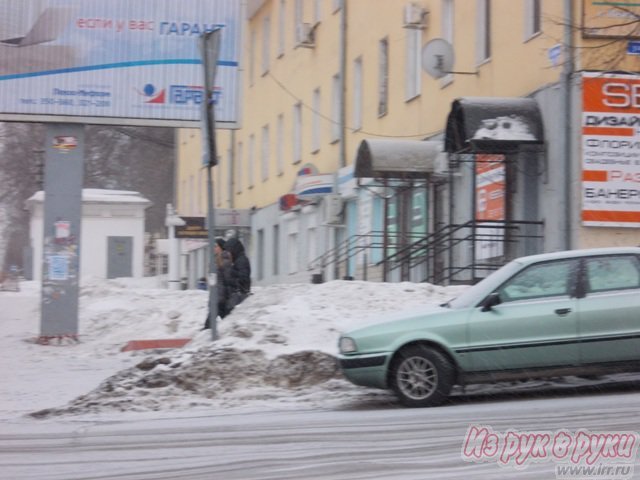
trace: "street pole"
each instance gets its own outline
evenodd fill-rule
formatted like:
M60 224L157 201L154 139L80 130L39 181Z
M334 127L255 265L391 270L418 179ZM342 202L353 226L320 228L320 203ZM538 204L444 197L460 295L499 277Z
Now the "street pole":
M200 38L200 50L203 67L204 91L205 91L201 113L201 128L203 144L203 162L207 170L207 218L209 265L208 287L209 295L209 316L212 340L218 340L217 325L218 308L217 273L217 268L214 248L215 242L215 212L213 188L212 169L217 163L217 154L215 132L215 78L220 46L220 27L203 34Z

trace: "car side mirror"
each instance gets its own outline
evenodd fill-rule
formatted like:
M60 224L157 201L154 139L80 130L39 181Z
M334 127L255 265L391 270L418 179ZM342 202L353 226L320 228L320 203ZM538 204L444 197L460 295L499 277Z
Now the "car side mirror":
M493 292L485 298L485 300L481 303L482 309L480 310L484 312L492 310L493 307L501 303L502 303L498 292Z

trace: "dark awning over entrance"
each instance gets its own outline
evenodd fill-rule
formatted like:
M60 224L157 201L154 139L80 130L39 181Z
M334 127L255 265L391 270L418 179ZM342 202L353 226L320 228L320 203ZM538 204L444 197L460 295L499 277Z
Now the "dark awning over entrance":
M359 178L423 178L427 175L434 172L437 158L444 155L442 148L442 142L430 141L415 141L380 139L368 139L361 142L358 150L355 164L354 177Z
M536 100L529 98L473 97L457 98L453 103L447 121L445 137L445 151L452 153L462 153L466 152L483 153L507 153L518 149L520 144L544 144L544 134L541 114Z

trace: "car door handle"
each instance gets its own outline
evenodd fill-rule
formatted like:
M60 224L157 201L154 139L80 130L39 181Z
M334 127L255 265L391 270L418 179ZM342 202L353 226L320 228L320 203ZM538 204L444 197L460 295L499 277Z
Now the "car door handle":
M569 308L559 308L554 311L557 315L561 316L565 316L571 312L571 309Z

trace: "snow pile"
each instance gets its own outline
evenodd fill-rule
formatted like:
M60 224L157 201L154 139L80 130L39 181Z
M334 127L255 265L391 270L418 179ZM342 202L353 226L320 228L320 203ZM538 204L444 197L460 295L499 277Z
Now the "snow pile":
M80 343L60 349L47 347L79 358L107 359L115 357L135 363L109 377L91 391L74 399L62 407L41 409L31 414L38 418L64 414L96 413L107 410L126 411L144 411L219 406L241 406L265 402L305 407L340 403L371 391L356 387L342 378L335 358L339 333L370 323L375 316L382 320L402 309L428 309L449 299L465 287L440 287L428 284L398 283L388 284L354 281L334 281L321 284L294 284L259 287L225 319L218 322L219 339L213 343L210 330L201 331L206 316L208 293L200 290L171 291L156 287L158 279L148 279L143 282L126 279L84 281L81 290ZM120 352L127 341L158 338L193 338L185 348L173 350ZM392 398L387 392L375 392L374 396Z

